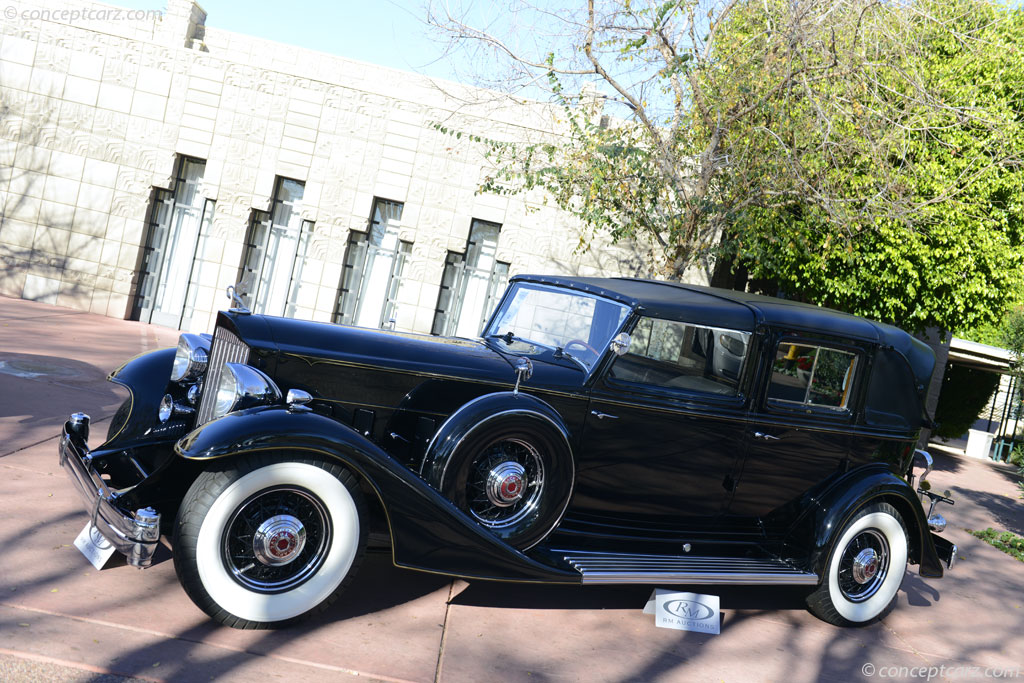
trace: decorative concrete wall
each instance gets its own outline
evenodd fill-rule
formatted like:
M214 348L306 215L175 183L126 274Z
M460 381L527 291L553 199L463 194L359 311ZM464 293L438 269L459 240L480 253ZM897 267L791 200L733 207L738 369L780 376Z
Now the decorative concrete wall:
M219 267L204 269L191 328L209 330L215 310L229 305L222 291L236 280L252 209L268 209L277 175L305 182L303 217L315 222L312 269L321 286L304 290L299 316L329 321L334 309L349 230L366 231L374 196L404 202L402 238L414 244L405 272L419 287L403 287L396 328L429 333L447 250L464 250L472 218L502 223L498 259L511 263L511 272L615 274L634 271L631 250L604 245L584 255L575 252L580 232L571 218L547 204L539 193L509 198L476 194L484 162L479 148L434 130L433 123L501 139L525 139L552 134L554 116L545 106L466 105L480 100L481 91L408 73L205 27L205 12L189 0L171 0L163 17L86 2L11 2L18 14L0 27L0 293L124 318L131 314L153 189L172 187L177 154L207 161L202 194L217 201L207 253L219 260Z

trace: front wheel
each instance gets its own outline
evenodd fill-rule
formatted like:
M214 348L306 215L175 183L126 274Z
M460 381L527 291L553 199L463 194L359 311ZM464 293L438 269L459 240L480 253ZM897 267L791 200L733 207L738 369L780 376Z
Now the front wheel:
M833 548L821 584L807 599L809 610L823 620L836 625L865 625L883 616L893 605L906 571L908 556L908 542L905 527L897 510L887 503L880 503L863 509L845 526Z
M174 563L180 582L194 603L214 619L231 627L248 629L278 627L326 607L336 598L356 569L365 541L364 505L354 476L341 466L316 460L290 459L262 455L241 457L224 467L202 473L188 491L179 510L174 537Z

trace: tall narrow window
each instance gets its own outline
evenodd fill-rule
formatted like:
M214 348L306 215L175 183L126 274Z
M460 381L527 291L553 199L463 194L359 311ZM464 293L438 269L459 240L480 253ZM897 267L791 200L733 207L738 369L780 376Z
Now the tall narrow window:
M313 285L303 282L301 275L306 262L314 223L300 218L304 188L303 182L278 177L274 195L269 212L254 210L252 217L240 279L244 284L246 304L256 313L293 317L297 314L304 289Z
M404 204L376 198L368 233L351 232L349 237L340 286L339 298L335 318L336 322L366 327L379 327L392 326L397 316L399 293L403 285L402 274L405 262L411 252L411 243L399 240L399 228Z
M203 197L201 191L205 169L205 161L183 157L178 162L173 188L169 190L155 188L140 272L140 279L133 307L133 318L175 328L187 326L195 299L199 268L197 264L201 261L216 202Z
M439 335L473 337L478 335L508 282L509 264L495 260L500 228L499 224L474 219L472 223L465 253L448 252L432 332Z

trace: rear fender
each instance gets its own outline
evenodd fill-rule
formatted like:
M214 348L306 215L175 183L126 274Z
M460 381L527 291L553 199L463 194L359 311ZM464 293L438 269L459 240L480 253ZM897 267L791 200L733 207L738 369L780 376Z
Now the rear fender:
M921 505L910 485L884 467L871 467L853 471L839 480L816 500L815 504L797 520L789 530L785 546L787 555L807 558L808 568L822 576L833 546L841 531L857 512L865 506L881 502L889 503L898 510L907 528L910 563L920 565L920 576L939 579L943 574L943 569Z
M334 420L312 412L294 411L282 406L269 406L229 414L202 426L179 441L175 448L181 457L196 462L222 459L257 451L303 452L340 462L363 480L378 498L385 513L392 540L393 560L396 566L465 577L552 583L579 583L579 575L541 564L512 548L481 527L405 466L355 430Z

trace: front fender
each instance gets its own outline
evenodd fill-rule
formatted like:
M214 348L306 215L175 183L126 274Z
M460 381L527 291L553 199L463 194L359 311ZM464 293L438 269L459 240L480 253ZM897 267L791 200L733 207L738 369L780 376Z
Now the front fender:
M943 569L920 502L911 486L886 468L872 467L853 471L840 479L822 495L815 502L792 526L787 535L787 554L808 558L808 568L822 576L834 543L840 532L857 512L866 505L878 502L888 502L899 511L907 528L910 562L920 564L920 575L936 579L943 575Z
M388 453L348 426L312 412L295 412L283 406L269 406L229 414L202 426L179 441L175 448L181 457L194 461L209 461L257 451L310 452L342 463L365 481L379 499L386 516L392 539L393 560L396 566L471 578L485 578L554 583L579 583L578 575L541 564L512 548L481 527Z
M124 448L139 443L152 443L155 437L152 430L159 427L157 412L162 397L166 394L176 349L172 347L141 354L129 360L109 374L107 380L126 388L130 396L115 416L110 428L105 448Z

